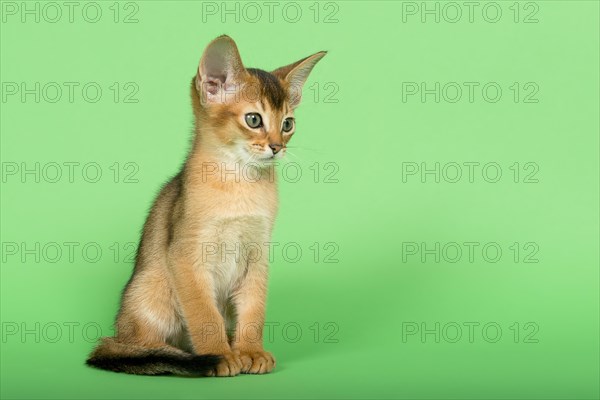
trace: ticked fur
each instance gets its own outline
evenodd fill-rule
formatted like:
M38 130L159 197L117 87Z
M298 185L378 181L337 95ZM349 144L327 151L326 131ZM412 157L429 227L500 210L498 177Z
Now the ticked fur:
M191 96L196 123L193 145L181 172L165 185L157 197L144 226L133 275L124 290L114 338L105 338L89 357L88 364L99 368L138 374L162 374L234 376L240 373L268 373L274 368L275 359L263 349L262 332L264 323L268 268L268 247L278 206L274 161L283 156L295 129L284 131L283 121L293 119L293 112L300 102L302 87L313 67L326 53L321 52L269 73L258 69L245 69L235 44L228 36L221 36L209 44L203 55L196 76L191 83ZM246 116L252 113L260 114L262 126L250 127Z

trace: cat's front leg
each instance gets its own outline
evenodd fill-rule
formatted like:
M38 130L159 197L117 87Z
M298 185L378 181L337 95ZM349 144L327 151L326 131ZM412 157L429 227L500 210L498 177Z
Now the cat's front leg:
M233 350L239 356L242 365L241 372L248 374L263 374L271 372L275 366L275 360L272 354L263 349L263 334L265 319L265 311L268 275L268 266L266 260L257 262L249 262L247 274L233 297L233 301L237 312L237 320L235 336L232 344Z
M192 261L200 259L184 247L179 249L175 248L170 249L168 262L173 285L179 305L185 321L194 353L201 355L209 354L221 356L221 360L214 370L208 373L209 376L235 376L241 372L241 362L238 354L233 352L227 338L225 322L216 305L212 294L214 285L211 274L202 265L198 265Z

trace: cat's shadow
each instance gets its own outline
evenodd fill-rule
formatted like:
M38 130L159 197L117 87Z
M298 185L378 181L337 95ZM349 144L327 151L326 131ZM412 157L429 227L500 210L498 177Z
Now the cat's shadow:
M364 338L373 333L373 327L386 318L371 309L371 305L355 295L362 290L358 281L345 282L341 285L337 282L313 286L309 288L299 286L291 279L281 279L274 283L270 284L269 307L275 310L268 319L272 323L279 323L273 333L276 340L269 342L267 333L265 333L264 348L274 354L277 361L277 369L283 369L290 365L334 356L338 353L349 353L359 350L365 343ZM310 298L297 300L302 305L293 305L291 312L286 308L290 296L310 290ZM304 309L314 309L315 313L308 313ZM295 322L296 316L303 321ZM278 306L278 299L281 299L282 305ZM298 339L299 328L302 331Z
M340 352L347 353L359 350L363 341L372 331L374 324L386 318L373 312L368 303L355 296L361 289L359 281L328 283L307 288L304 283L299 284L288 277L269 283L270 291L268 307L275 311L275 315L268 318L268 322L276 324L273 333L274 340L269 341L265 327L264 348L272 353L277 361L277 367L273 373L281 372L296 364L331 357ZM122 285L128 278L129 272L117 279L106 279L94 281L92 290L104 293L115 290L115 285ZM300 297L289 311L290 298L301 292L309 292L310 296L306 298ZM353 318L348 318L350 308ZM298 328L302 331L298 339ZM305 311L315 309L314 313Z

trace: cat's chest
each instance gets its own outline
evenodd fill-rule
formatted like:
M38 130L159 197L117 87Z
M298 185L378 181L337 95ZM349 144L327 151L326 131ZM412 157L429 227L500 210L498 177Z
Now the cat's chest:
M256 240L270 234L272 221L269 215L253 214L247 214L244 215L216 216L206 220L206 224L210 226L211 236L216 240L240 243Z
M204 218L215 221L224 220L238 220L242 223L252 223L262 217L274 219L277 209L277 192L275 184L264 181L254 182L213 180L198 186L190 195L190 201L196 208L197 213Z
M242 216L223 218L214 218L204 230L201 253L203 258L203 263L212 273L217 293L226 297L244 275L247 268L254 262L259 262L264 256L266 261L267 254L263 251L270 241L271 229L271 220L265 216L255 215Z
M274 185L238 183L207 182L193 199L198 218L195 224L200 240L202 264L213 273L216 289L220 293L227 294L239 281L252 261L266 260L269 256L262 251L271 239L271 232L277 209L277 198Z

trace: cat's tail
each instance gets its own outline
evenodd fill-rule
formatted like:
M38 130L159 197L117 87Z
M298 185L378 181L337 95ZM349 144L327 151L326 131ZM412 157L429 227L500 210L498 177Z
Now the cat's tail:
M167 345L157 348L149 348L118 342L115 338L105 337L87 359L86 364L96 368L125 373L143 375L163 375L168 374L190 376L201 376L212 370L222 357L213 355L195 355Z

